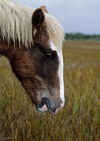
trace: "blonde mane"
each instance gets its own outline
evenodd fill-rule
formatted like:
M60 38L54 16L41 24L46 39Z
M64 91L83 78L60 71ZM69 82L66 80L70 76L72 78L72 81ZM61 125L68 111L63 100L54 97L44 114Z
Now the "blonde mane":
M14 43L14 45L17 41L19 44L20 45L21 44L28 48L28 47L32 47L30 46L35 43L33 43L32 31L32 27L31 18L33 13L35 9L34 9L24 6L17 4L9 0L0 0L0 33L4 41L5 41L6 38L6 41L10 44L11 39ZM62 27L59 23L54 17L50 15L45 13L46 24L47 28L47 32L49 36L49 38L53 41L54 45L60 48L62 47L62 43L64 39L64 31Z

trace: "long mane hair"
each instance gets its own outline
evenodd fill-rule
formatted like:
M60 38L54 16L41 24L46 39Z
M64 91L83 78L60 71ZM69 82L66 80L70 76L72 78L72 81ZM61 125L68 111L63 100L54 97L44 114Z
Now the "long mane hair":
M32 25L31 21L32 15L35 9L27 7L28 6L23 6L15 3L9 0L0 0L0 34L3 41L5 41L5 40L10 44L11 39L15 45L16 43L17 42L23 45L27 48L32 46L34 43L33 44L32 29ZM47 32L47 33L49 37L53 42L55 46L60 48L62 47L62 43L64 39L64 31L62 27L58 21L52 16L48 14L45 13L46 28Z

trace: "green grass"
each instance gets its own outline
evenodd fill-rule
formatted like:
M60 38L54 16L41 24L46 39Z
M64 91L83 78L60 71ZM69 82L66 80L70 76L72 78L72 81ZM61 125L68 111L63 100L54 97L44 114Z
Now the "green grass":
M11 69L9 63L6 58L2 57L0 59L0 140L3 141L95 141L100 141L100 43L92 42L66 42L63 49L64 57L64 70L65 92L65 96L66 102L64 107L59 113L55 115L51 115L48 113L38 113L35 109L34 105L32 104L30 99L22 87L20 83L13 74Z

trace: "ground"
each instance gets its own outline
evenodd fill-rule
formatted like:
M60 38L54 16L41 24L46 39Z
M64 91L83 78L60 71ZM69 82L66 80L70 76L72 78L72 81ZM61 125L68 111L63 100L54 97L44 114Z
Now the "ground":
M95 141L99 141L100 137L100 42L87 42L68 41L64 43L63 53L64 55L64 70L65 92L65 96L66 102L64 107L59 113L55 115L51 115L48 113L38 113L35 109L34 105L32 104L30 99L15 76L13 74L7 59L3 57L0 57L0 140L3 141L43 141Z

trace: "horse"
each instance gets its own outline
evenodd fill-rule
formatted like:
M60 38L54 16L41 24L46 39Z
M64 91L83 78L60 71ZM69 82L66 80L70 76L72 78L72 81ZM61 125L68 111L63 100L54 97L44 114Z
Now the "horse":
M37 111L42 112L50 111L49 112L49 113L54 114L58 113L58 111L64 107L65 100L64 96L64 92L63 69L63 58L62 49L64 38L64 31L61 25L56 18L55 18L49 14L45 6L41 6L40 8L35 9L22 5L16 3L9 0L0 0L0 54L1 56L5 56L9 61L12 69L12 71L21 83L24 88L35 106Z

